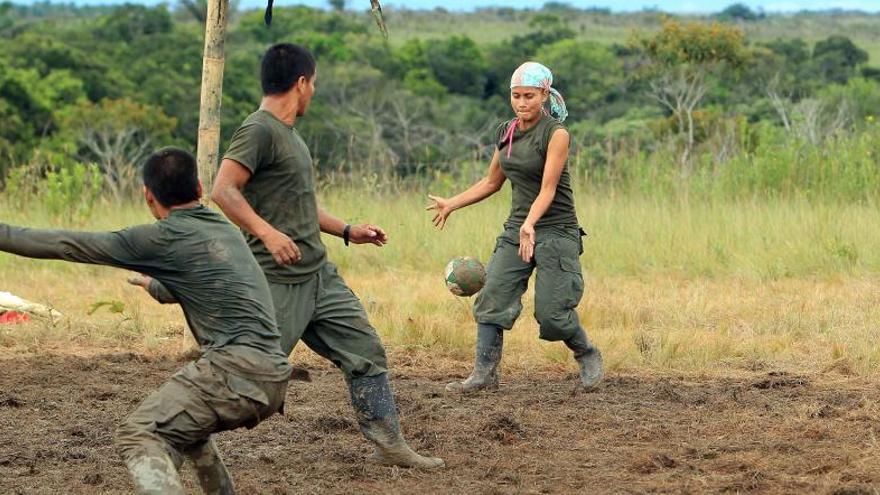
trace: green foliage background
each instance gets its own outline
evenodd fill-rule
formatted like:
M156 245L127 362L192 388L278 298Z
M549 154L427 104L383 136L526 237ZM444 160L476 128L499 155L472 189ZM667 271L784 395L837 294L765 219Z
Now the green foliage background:
M318 93L310 113L299 125L312 150L320 175L328 181L370 180L383 184L459 184L476 178L494 148L490 138L500 121L510 118L506 84L513 69L524 60L540 60L556 72L556 86L568 99L574 146L571 164L577 177L594 187L651 195L800 196L869 201L877 196L880 161L877 118L880 110L880 15L843 11L764 16L738 4L710 17L672 17L653 10L619 15L596 9L580 10L554 1L537 10L487 9L468 14L385 9L392 37L384 42L364 6L336 2L334 9L276 8L272 28L265 27L260 10L234 12L230 23L223 97L222 130L224 146L239 122L259 104L259 56L269 44L286 40L307 45L319 58ZM0 3L0 179L7 183L13 168L25 167L40 177L76 162L96 164L107 178L103 186L117 198L138 189L124 184L146 149L171 144L195 150L203 36L197 1L190 6L76 7L43 3L26 6ZM707 91L693 112L693 143L683 142L682 119L650 96L659 70L700 65ZM735 58L708 65L720 41L735 43ZM667 39L688 32L709 38L680 38L678 46ZM742 36L715 37L718 32L739 32Z

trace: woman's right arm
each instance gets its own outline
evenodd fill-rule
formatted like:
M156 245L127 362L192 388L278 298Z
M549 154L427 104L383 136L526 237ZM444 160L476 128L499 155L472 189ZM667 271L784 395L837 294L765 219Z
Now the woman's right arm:
M451 198L444 198L432 195L428 197L434 202L425 209L436 211L433 220L434 225L441 229L445 226L448 217L455 210L477 203L499 191L503 185L506 179L500 165L500 153L496 147L487 175L482 179L463 192Z

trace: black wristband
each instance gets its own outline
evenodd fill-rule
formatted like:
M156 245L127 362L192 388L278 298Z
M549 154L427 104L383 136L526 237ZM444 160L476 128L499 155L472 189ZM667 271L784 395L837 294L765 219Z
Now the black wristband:
M342 238L345 246L349 246L351 225L350 224L346 224L343 230L342 234Z

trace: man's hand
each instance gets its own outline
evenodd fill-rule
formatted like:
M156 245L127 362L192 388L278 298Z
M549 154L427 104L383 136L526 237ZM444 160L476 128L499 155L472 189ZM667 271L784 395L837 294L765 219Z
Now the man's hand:
M284 266L298 263L302 259L301 251L291 238L276 229L271 229L268 233L260 237L260 238L270 252L277 264Z
M173 304L178 302L175 298L162 283L149 276L141 274L130 276L127 281L132 285L141 287L153 298L162 304Z
M362 244L371 243L377 246L382 246L388 242L388 237L386 233L381 227L370 224L363 224L359 225L351 225L349 233L349 242L356 244Z
M519 254L523 261L527 263L531 262L534 252L535 241L536 235L534 226L524 222L520 230L519 237Z
M432 221L435 226L442 230L446 223L447 219L454 209L448 199L432 195L428 196L434 203L426 207L426 211L435 210L435 214Z
M138 275L133 275L127 279L127 282L132 285L141 287L145 290L149 291L149 286L153 278L142 274L136 274Z

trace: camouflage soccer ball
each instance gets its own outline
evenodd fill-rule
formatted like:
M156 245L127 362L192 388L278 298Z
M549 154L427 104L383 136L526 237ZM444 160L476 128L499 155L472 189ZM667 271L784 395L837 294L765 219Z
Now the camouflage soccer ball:
M445 270L445 279L447 287L452 293L458 296L470 296L480 291L485 284L486 278L486 271L482 264L476 259L472 257L456 257L447 264Z

